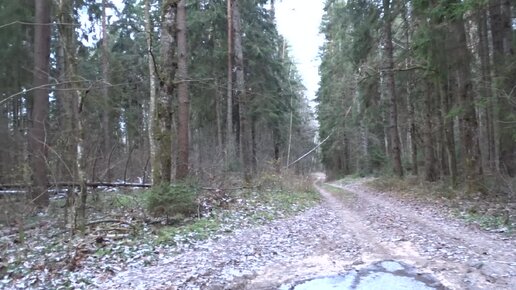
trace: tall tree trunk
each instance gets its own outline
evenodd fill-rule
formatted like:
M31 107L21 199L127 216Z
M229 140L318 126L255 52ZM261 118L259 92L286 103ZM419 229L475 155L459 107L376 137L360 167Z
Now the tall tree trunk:
M219 84L218 79L215 83L215 103L216 121L217 137L217 141L218 157L223 156L224 156L223 151L223 141L222 122L223 124L222 115L222 101L223 97L219 88Z
M226 165L227 167L234 161L236 150L234 129L233 126L233 38L234 34L233 27L233 0L227 0L227 12L228 16L227 25L228 50L227 69L227 99L226 97L227 105L226 130L225 159Z
M236 96L239 106L239 120L240 142L240 160L243 167L243 173L245 181L248 182L252 179L252 163L251 142L252 138L251 134L249 110L249 102L245 86L244 69L244 61L243 54L240 9L239 2L242 0L234 0L233 7L233 18L234 40L235 72L235 78Z
M494 147L495 169L498 173L501 169L500 167L501 159L501 153L500 155L501 146L500 129L501 125L499 124L502 99L500 95L503 91L503 85L504 67L504 49L503 24L501 12L501 0L489 0L488 8L489 16L489 24L491 32L493 67L494 86L495 90L494 101L493 119Z
M157 91L156 82L156 65L154 55L152 51L153 47L153 41L152 43L153 33L153 25L150 14L151 0L145 0L145 23L148 58L149 80L150 97L149 106L149 119L148 124L150 155L150 160L152 160L151 171L151 178L155 177L155 172L157 161L156 162L157 150L157 145L156 138L154 138L154 134L157 129L156 106L157 102L156 89Z
M70 223L82 232L84 232L87 220L86 213L87 190L86 185L86 157L84 151L85 145L85 133L82 115L82 110L85 94L81 92L77 89L78 84L77 79L77 60L75 52L77 44L75 38L74 27L69 23L76 23L73 12L75 1L63 0L59 0L60 22L64 24L58 26L61 45L64 49L63 60L64 73L63 80L65 81L63 98L63 102L66 114L66 128L71 136L70 146L66 150L66 154L70 162L70 169L74 182L80 184L79 199L76 203L74 194L70 194L68 201L68 206L72 211Z
M9 164L13 164L13 160L8 156L9 140L6 136L10 136L9 123L9 114L7 106L10 103L0 105L0 136L5 136L2 138L0 138L0 154L0 184L8 182L6 177L11 174L9 174Z
M424 139L425 166L425 180L431 182L437 180L436 167L436 162L434 146L434 139L432 127L432 118L433 114L432 105L432 93L434 89L430 81L427 80L427 84L424 102L424 129L423 131L424 135L423 139Z
M163 2L161 19L162 23L161 34L161 47L160 52L161 56L160 73L160 81L159 94L156 104L156 126L153 134L156 144L156 155L152 165L155 168L153 178L153 185L157 186L170 183L172 171L172 160L171 156L172 140L172 96L174 92L174 79L176 71L176 65L175 61L176 53L176 27L175 27L177 12L177 1L173 0L167 0Z
M465 177L469 192L471 192L479 190L480 166L480 162L478 144L478 125L476 117L475 106L470 67L470 54L467 46L465 29L462 17L458 16L453 19L451 23L451 33L453 36L453 44L454 50L452 54L455 59L454 64L454 69L456 72L458 80L458 88L459 102L463 111L461 116L462 124L461 128L462 148L462 153L464 164Z
M500 169L511 175L516 175L516 146L514 146L514 136L516 131L512 125L514 120L512 116L516 115L516 111L511 108L511 100L515 98L516 92L514 88L516 84L515 75L516 70L512 64L514 60L514 53L512 43L512 31L511 5L510 0L489 0L489 14L492 38L494 78L496 85L496 93L498 105L498 111L495 107L495 132L497 142L496 147L498 149L500 164Z
M477 14L478 42L478 52L480 63L481 82L480 87L480 97L482 98L482 102L488 104L479 112L480 118L480 138L481 142L480 146L482 158L482 165L485 170L496 171L498 167L495 160L499 160L497 156L496 158L493 122L493 111L495 102L495 98L493 98L491 74L491 68L489 56L488 31L486 7L479 7Z
M256 138L257 130L256 126L257 122L255 118L252 117L250 118L251 122L251 156L252 172L256 173L258 169L257 158L257 145Z
M111 130L110 118L111 112L111 104L109 96L109 35L107 31L107 15L106 13L108 4L106 0L102 0L102 74L103 82L102 89L103 107L102 116L103 142L103 152L106 169L106 177L109 182L112 178L112 173L110 163L109 161L112 149Z
M179 104L178 111L178 160L176 166L176 179L181 180L185 179L188 175L189 167L189 107L190 105L188 87L188 74L187 65L188 67L187 41L186 32L187 34L186 11L186 0L180 0L177 9L177 50L178 56L177 81L177 91Z
M47 169L47 130L46 126L49 107L49 68L50 46L51 30L50 21L51 1L47 0L35 1L35 17L34 46L34 82L33 105L31 115L33 121L28 134L29 142L30 166L32 175L31 198L34 204L45 207L49 205L49 195L47 189L48 184Z
M382 70L384 77L384 87L383 91L386 99L389 103L389 121L388 119L389 127L389 140L391 144L391 160L394 172L399 177L403 177L403 170L401 162L400 142L398 130L397 99L395 87L393 54L392 35L392 29L391 25L392 19L391 15L390 0L383 0L383 47L383 65Z
M279 174L280 172L281 167L280 154L280 132L276 125L272 129L272 134L273 150L274 166L275 172Z
M446 83L440 83L441 117L443 121L445 142L449 166L450 178L453 188L457 186L458 178L458 174L456 154L455 145L455 137L453 122L453 118L448 115L451 109L451 92L450 86L447 81L446 79Z
M409 87L413 84L411 82L407 87L407 100L409 124L409 130L410 148L412 168L412 173L416 176L418 176L418 160L417 155L418 157L417 136L417 129L415 121L414 102L411 100L412 94Z

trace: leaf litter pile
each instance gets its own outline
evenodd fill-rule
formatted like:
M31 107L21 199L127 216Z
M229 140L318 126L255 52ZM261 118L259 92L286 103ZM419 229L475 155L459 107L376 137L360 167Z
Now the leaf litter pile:
M52 205L46 213L38 215L30 221L24 220L24 226L14 223L3 226L0 241L0 288L13 289L61 289L94 287L95 279L102 277L108 278L119 272L129 269L155 265L162 261L184 252L207 239L216 240L236 230L268 223L273 220L287 217L310 208L319 202L319 195L312 191L291 191L266 188L258 190L236 190L232 192L217 190L206 191L198 197L198 210L194 217L164 217L157 218L149 216L144 207L143 193L136 191L124 192L116 191L95 193L89 203L89 222L84 236L79 234L72 235L70 230L63 226L63 201L58 199L52 201Z

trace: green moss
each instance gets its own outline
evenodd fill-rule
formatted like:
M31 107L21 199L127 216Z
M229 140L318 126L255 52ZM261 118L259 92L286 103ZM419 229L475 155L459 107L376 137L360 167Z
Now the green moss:
M191 242L208 238L216 233L221 233L230 232L234 229L254 225L258 225L266 223L279 218L284 218L300 212L317 204L320 200L319 194L313 190L304 192L292 192L281 190L265 190L260 192L252 191L242 191L234 194L233 199L241 201L230 205L228 208L220 209L214 209L211 216L193 220L182 225L162 227L158 231L158 236L156 241L159 243L166 243Z
M191 223L180 226L168 226L161 228L158 232L158 237L156 241L159 243L174 243L177 241L182 240L186 241L187 240L193 241L198 240L203 240L207 238L219 229L220 225L219 221L215 219L198 219Z
M146 192L146 207L150 214L154 216L163 216L181 219L192 215L197 212L197 201L196 203L197 193L196 188L191 185L182 183L172 185L164 184L156 186Z
M475 223L484 229L490 230L491 229L495 229L506 228L508 232L513 232L514 230L513 226L506 215L495 215L479 213L474 211L460 212L456 211L456 215L464 220L469 223Z

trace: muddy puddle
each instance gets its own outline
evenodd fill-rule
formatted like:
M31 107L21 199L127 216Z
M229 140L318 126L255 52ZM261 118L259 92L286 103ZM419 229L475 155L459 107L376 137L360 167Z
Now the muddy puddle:
M402 262L388 260L378 262L360 270L354 270L340 275L315 278L283 285L278 289L283 290L323 290L336 289L345 290L349 289L358 290L373 290L377 289L386 290L419 290L446 289L442 284L430 275L422 273L415 268Z

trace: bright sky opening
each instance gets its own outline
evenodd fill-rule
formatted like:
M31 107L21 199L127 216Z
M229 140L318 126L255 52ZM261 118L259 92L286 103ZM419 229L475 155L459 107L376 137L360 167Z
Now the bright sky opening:
M276 12L277 24L279 32L286 38L289 45L289 50L295 61L297 68L303 79L303 82L307 90L306 94L309 100L314 99L320 80L318 70L320 62L319 53L319 49L323 42L323 37L319 32L323 11L324 1L320 0L281 0L276 5Z

